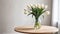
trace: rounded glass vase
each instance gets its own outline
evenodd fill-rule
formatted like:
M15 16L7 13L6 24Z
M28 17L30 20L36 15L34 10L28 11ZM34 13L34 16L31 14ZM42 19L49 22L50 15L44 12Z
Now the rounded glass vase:
M34 29L40 29L41 28L41 24L37 19L35 22Z

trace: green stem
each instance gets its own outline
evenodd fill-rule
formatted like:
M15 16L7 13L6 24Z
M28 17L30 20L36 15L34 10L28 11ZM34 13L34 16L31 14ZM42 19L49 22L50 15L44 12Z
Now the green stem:
M37 17L35 22L37 23L38 22L38 18Z
M38 18L35 17L35 27L38 26Z

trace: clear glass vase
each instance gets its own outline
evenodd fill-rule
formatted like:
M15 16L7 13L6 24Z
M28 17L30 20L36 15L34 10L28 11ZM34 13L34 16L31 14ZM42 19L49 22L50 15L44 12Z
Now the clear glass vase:
M39 19L35 19L35 22L34 29L40 29L41 25L41 23L37 20Z

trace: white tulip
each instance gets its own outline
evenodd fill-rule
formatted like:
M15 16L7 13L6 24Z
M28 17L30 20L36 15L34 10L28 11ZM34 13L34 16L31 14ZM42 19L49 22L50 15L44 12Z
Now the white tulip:
M39 4L37 4L37 7L39 7Z
M46 4L43 11L47 10L48 6Z
M34 3L32 7L35 8L36 7Z
M38 7L41 8L41 7L40 3Z
M26 9L24 9L24 14L28 14L28 10Z
M24 13L25 14L27 14L25 10Z
M26 8L31 9L31 6L29 5L26 6L28 7Z
M39 6L37 5L39 4L34 4L34 6L33 4L34 8Z
M35 4L30 4L30 8L32 6L34 8L35 8Z
M38 4L35 4L36 7L38 7Z
M33 4L30 4L30 6L33 6Z
M28 13L31 13L33 11L28 11Z
M24 11L27 11L25 8Z
M51 13L48 11L46 11L45 14L48 15Z
M27 13L28 14L29 14L28 10Z
M31 6L29 5L27 5L27 10L30 11L31 11Z
M32 12L31 10L30 12Z
M45 5L45 9L49 8L48 7L48 5Z
M41 7L44 8L45 8L44 4L42 4Z

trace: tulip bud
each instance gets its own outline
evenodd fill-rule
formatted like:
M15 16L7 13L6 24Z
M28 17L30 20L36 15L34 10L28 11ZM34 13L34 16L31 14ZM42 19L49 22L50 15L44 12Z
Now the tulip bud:
M33 11L28 11L28 13L31 13Z
M33 6L33 4L30 4L30 6Z
M24 14L27 14L27 9L24 9Z
M24 11L27 11L25 8Z
M45 12L47 16L48 15L51 13L48 11Z
M49 8L47 7L49 6L45 5L45 9Z
M34 3L33 6L34 9L36 7Z
M24 13L25 14L27 14L25 10Z
M33 7L35 8L36 6L34 3Z
M34 5L37 7L38 7L38 4Z
M41 5L39 3L39 8L41 8Z
M45 8L44 4L43 3L41 7L44 8Z
M27 8L30 9L31 9L30 5L27 5Z
M39 4L36 5L38 6L36 7L41 8L41 5Z

